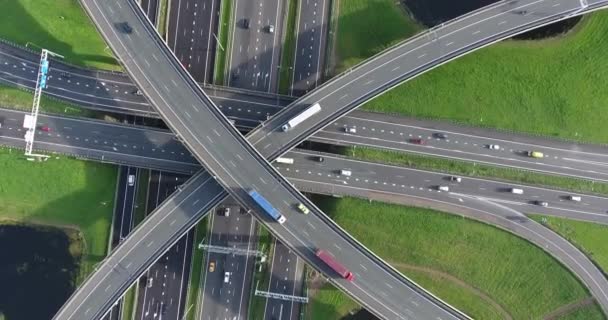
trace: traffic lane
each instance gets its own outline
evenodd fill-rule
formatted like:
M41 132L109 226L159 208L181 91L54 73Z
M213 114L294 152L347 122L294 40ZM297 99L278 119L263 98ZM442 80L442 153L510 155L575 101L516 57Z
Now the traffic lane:
M325 59L325 53L327 25L329 10L329 2L325 0L308 0L299 2L298 20L296 29L297 37L294 64L294 70L292 80L291 95L300 96L315 88L322 77L323 68Z
M207 252L207 265L208 271L205 276L203 288L202 307L204 314L199 316L200 319L207 319L224 318L231 319L235 317L246 318L249 295L252 276L254 258L233 255L219 254ZM255 223L250 215L241 214L240 206L234 204L234 200L228 200L213 211L215 211L211 219L211 227L210 244L218 246L252 250L256 243L255 228ZM230 272L229 283L224 282L225 272ZM224 216L225 208L229 208L231 212L228 217ZM212 262L214 264L213 273L211 266Z
M503 3L488 10L482 10L470 17L459 20L454 24L447 24L438 30L431 31L408 40L400 46L388 50L376 58L347 71L294 103L291 108L285 110L266 123L265 130L259 130L252 138L253 143L261 140L271 132L279 134L270 134L273 150L293 144L296 140L300 140L328 124L333 120L353 109L368 99L400 83L434 67L437 63L451 59L496 38L495 34L508 35L510 30L520 30L520 26L549 20L549 13L542 16L532 15L512 15L513 10L526 10L531 13L538 12L551 12L554 17L561 17L577 11L581 2L571 0L556 7L551 7L556 1L537 1L528 3L518 2L518 7L514 8L509 4ZM287 133L282 133L279 127L299 112L316 102L325 107L320 112L308 118L307 123L316 125L301 125L294 128Z
M231 77L230 75L229 86L269 92L276 92L276 82L277 66L279 62L280 44L280 37L282 30L282 19L280 15L283 5L283 0L274 0L270 1L259 0L255 1L237 1L235 7L236 26L233 30L233 44L230 63ZM270 32L270 25L274 26L274 31ZM247 19L249 26L244 26Z
M573 272L589 289L600 305L606 306L607 300L606 290L608 283L600 270L579 250L566 240L542 225L528 218L520 212L499 204L470 197L463 197L459 195L437 197L438 193L428 193L424 195L416 195L379 191L366 190L349 185L336 185L329 188L323 185L326 194L343 195L357 193L362 197L388 202L426 207L445 212L464 216L500 227L535 244L550 254ZM319 182L296 180L293 182L302 190L315 189L319 192Z
M141 0L140 6L150 20L154 26L156 26L158 14L158 0Z
M294 296L301 296L301 288L302 282L297 280L303 276L303 265L302 261L298 259L297 255L280 242L275 239L275 243L269 283L269 292L278 293ZM264 318L280 320L287 319L298 319L300 314L299 309L301 307L300 303L267 298L265 308Z
M316 160L317 156L304 152L295 151L287 154L298 166L275 163L276 168L291 180L302 179L327 183L333 185L348 185L369 190L385 191L399 193L420 195L429 194L447 194L448 192L439 189L440 186L447 187L450 194L456 193L491 200L527 213L538 213L576 217L578 219L608 224L608 198L592 195L585 195L577 193L478 178L466 177L461 177L461 182L450 181L457 176L448 174L355 160L328 154L321 154L325 160L321 163ZM346 176L340 173L341 169L351 171L352 176ZM523 194L515 194L511 192L513 188L522 190ZM571 196L577 196L581 198L580 202L569 200ZM547 207L539 206L539 201L548 203Z

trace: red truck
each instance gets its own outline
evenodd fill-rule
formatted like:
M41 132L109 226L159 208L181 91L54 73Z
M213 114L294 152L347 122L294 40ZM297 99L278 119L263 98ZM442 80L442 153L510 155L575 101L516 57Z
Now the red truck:
M320 249L316 251L316 256L319 258L329 266L340 275L340 276L349 281L353 281L354 275L350 271L337 261L327 252Z

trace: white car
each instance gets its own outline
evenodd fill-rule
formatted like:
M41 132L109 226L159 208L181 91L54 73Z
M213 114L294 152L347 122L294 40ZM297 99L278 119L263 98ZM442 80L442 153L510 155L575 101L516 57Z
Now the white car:
M231 273L229 272L225 272L224 281L224 283L229 283L230 279L230 277Z
M344 169L340 170L340 174L346 176L351 176L352 174L353 173L349 170Z
M500 146L496 144L491 144L487 147L491 150L500 150Z
M462 178L458 176L450 176L449 179L450 181L460 183L462 180Z
M128 185L130 186L134 186L135 180L135 175L129 175L128 178Z
M356 127L345 127L345 132L349 133L354 134L357 132Z
M524 193L523 189L517 188L511 188L510 192L514 194L520 194L520 195Z
M581 196L570 195L569 197L568 195L568 199L572 201L579 202L582 200Z
M436 188L440 191L449 192L449 187L447 186L439 186Z

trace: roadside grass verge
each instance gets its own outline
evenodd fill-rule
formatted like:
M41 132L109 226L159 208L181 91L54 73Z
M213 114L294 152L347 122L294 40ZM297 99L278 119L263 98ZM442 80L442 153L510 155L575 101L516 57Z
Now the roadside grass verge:
M163 39L166 39L167 24L168 0L159 0L160 9L159 13L158 30L159 33Z
M583 193L593 193L608 196L608 184L590 181L588 180L549 175L535 172L481 164L464 161L453 160L430 156L426 156L394 151L362 147L349 147L342 149L341 153L350 157L361 160L432 171L443 172L450 174L462 176L475 177L540 186L544 186Z
M3 14L0 20L0 37L23 46L27 45L36 50L45 48L64 56L66 61L83 66L114 70L122 69L110 51L105 49L106 45L77 0L6 0L0 2L0 10Z
M489 127L574 140L601 143L608 143L608 137L605 133L605 125L608 121L608 114L605 110L605 103L608 99L608 55L608 12L599 11L586 17L568 34L547 40L527 41L503 41L460 58L395 88L364 105L363 109L423 118L446 119L467 125ZM367 39L363 35L341 29L352 37ZM364 23L371 21L362 19Z
M122 312L122 316L121 319L124 320L129 320L133 319L136 300L135 292L136 293L135 287L136 287L138 282L137 282L132 286L130 287L126 293L123 298L122 308L123 308Z
M289 94L292 81L293 70L295 61L294 62L294 57L296 46L297 37L296 28L298 13L299 0L289 0L287 2L288 8L286 22L286 28L284 29L285 41L283 45L282 54L279 72L280 81L279 82L279 94Z
M57 226L75 227L81 232L86 244L86 248L81 260L80 277L74 281L79 284L89 272L93 270L95 264L101 261L106 255L116 187L116 166L73 159L62 156L58 158L53 156L44 162L36 162L26 161L21 150L0 149L0 171L2 175L0 182L0 218L25 223L32 223Z
M543 224L563 237L572 243L587 255L591 259L606 273L608 273L608 225L598 224L562 218L539 215L530 215L530 217L538 222Z
M2 107L19 110L27 111L31 111L33 102L33 93L2 84L0 84L0 104ZM55 114L61 114L73 116L88 117L94 117L94 112L83 108L80 108L70 104L61 102L50 98L44 95L42 95L40 103L40 111L43 112Z
M150 169L140 169L140 173L138 182L136 199L135 202L135 209L133 217L133 224L134 228L138 226L146 217L146 211L149 183Z
M185 311L186 315L185 319L190 320L196 320L196 312L200 299L199 299L201 288L201 282L204 274L203 269L205 269L205 252L197 247L199 243L201 243L207 234L208 229L208 218L206 217L196 225L195 230L194 242L192 254L192 258L190 270L190 276L185 307Z
M260 269L260 263L256 261L254 268L254 274L252 282L252 294L250 298L250 302L248 312L248 319L253 320L263 320L266 302L266 298L253 295L256 287L260 290L267 291L270 283L270 270L273 256L274 242L273 238L268 230L260 224L258 224L258 249L266 254L267 260L261 266L261 272Z
M234 28L234 24L232 12L232 1L221 1L220 17L218 35L219 43L216 49L216 55L214 73L214 83L218 85L227 85L225 77L229 70L226 70L227 66L227 60L231 50L230 35L232 28Z
M596 304L592 304L575 310L572 312L564 315L555 319L556 320L604 320L606 319L603 315L600 307Z
M339 5L338 27L336 38L336 53L338 57L336 74L341 72L369 57L420 31L423 27L408 16L403 9L399 1L389 0L340 0Z
M305 319L309 320L324 319L342 319L348 315L351 310L361 308L358 304L343 293L327 282L320 288L315 291L314 295L310 297L310 301L306 306L306 315Z
M341 226L371 250L396 266L403 264L450 275L483 293L505 309L515 319L537 319L561 306L590 296L585 288L560 264L540 249L524 240L492 226L433 210L394 205L349 198L338 199L326 197L317 197L315 202ZM474 318L482 318L488 311L487 305L481 311L479 303L468 304L465 299L453 299L461 293L443 282L438 282L433 292ZM410 273L407 268L402 271L417 282L426 283L419 273Z

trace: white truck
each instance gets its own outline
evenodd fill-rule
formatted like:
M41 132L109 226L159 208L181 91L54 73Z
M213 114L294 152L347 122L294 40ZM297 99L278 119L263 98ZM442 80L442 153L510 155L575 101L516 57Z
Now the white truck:
M281 127L283 132L285 132L296 126L304 121L321 110L321 106L317 103L316 103L311 106L290 120L285 124Z
M277 164L278 163L287 164L292 164L294 163L294 159L292 158L288 158L280 157L276 159Z

